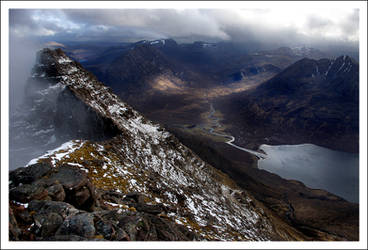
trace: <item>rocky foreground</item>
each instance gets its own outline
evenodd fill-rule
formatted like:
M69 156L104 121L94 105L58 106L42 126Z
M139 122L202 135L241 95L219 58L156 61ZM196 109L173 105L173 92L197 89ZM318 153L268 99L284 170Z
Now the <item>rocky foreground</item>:
M11 185L10 198L10 240L152 240L197 240L201 238L184 226L177 224L167 218L168 208L160 204L154 204L147 202L147 197L141 193L132 193L124 194L110 190L97 189L91 182L86 173L75 166L65 164L56 169L46 163L38 163L25 168L20 168L10 174Z
M172 186L172 180L163 178L160 174L147 168L117 166L116 149L112 144L117 142L109 141L112 160L107 165L105 161L109 152L102 149L103 146L86 141L75 141L65 144L61 147L36 160L37 163L10 172L10 212L10 222L9 226L10 240L48 240L52 241L79 240L171 240L175 241L198 240L267 240L304 239L301 234L279 221L275 224L276 218L271 217L260 207L260 203L254 200L244 191L238 189L226 175L214 170L212 176L221 184L217 187L191 186Z

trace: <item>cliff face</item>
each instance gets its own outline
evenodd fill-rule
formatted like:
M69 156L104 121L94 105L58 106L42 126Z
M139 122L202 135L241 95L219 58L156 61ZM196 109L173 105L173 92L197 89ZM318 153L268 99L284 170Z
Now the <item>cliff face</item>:
M38 53L37 62L32 71L32 75L28 80L25 91L25 98L24 102L14 113L10 114L10 149L11 161L10 170L23 166L31 159L44 153L50 148L54 148L66 141L77 138L79 139L102 140L111 138L117 134L118 130L116 126L108 119L95 111L86 103L76 96L71 88L63 83L62 76L74 74L82 67L69 59L61 59L59 61L51 55L59 56L57 51L45 53ZM68 63L72 68L66 69Z
M203 239L214 240L278 240L303 239L302 235L282 222L274 223L274 220L251 195L237 186L231 179L202 160L159 125L153 123L124 103L104 85L77 63L71 60L60 50L43 49L38 56L38 62L34 70L33 81L40 85L34 86L30 83L30 88L38 87L38 92L53 92L57 102L46 109L44 103L39 105L40 110L45 111L43 118L48 117L47 124L54 137L71 140L33 160L24 168L20 168L10 173L10 240L197 240ZM31 124L43 121L30 119Z

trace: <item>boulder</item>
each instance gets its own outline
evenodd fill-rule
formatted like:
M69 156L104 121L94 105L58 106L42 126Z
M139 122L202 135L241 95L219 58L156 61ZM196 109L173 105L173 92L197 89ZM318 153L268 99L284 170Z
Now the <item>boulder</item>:
M41 214L56 213L60 215L63 219L67 218L69 216L77 214L79 211L73 206L67 203L63 202L55 201L38 200L34 200L30 202L29 203L28 210L32 213Z
M161 213L165 211L165 207L161 204L154 205L150 205L138 203L138 204L133 205L136 209L137 211L142 212L148 213L150 214L154 214L156 215Z
M21 183L24 184L29 184L42 177L51 171L52 167L49 163L43 163L45 162L41 163L38 163L31 165L27 167L22 167L10 172L9 175L9 179L11 182L10 188L17 186Z
M102 235L106 240L111 240L122 241L131 240L131 239L127 233L121 225L119 225L119 221L123 219L123 218L127 216L127 213L123 213L122 214L120 210L114 210L108 211L104 210L106 211L99 211L94 213L95 217L95 220L96 234ZM129 214L131 214L130 211Z
M9 194L10 200L14 200L19 202L26 203L32 200L40 200L44 199L48 196L48 192L47 191L42 185L37 185L25 184L16 187L10 190Z
M178 225L171 221L151 214L144 213L140 213L134 216L126 216L123 220L119 221L120 227L124 229L128 233L131 240L144 241L181 241L196 240L197 238L195 234L190 232L185 226Z
M39 227L39 230L37 230L39 234L42 238L48 237L53 235L63 222L63 220L62 216L57 213L53 212L45 214L46 213L40 213L36 214L33 216L35 223L35 225Z
M49 181L57 181L67 190L74 190L78 189L82 187L88 183L88 179L86 173L80 170L78 167L65 164L64 164L57 168L57 172L53 173L49 178Z
M64 200L66 196L65 192L62 185L57 183L47 188L48 194L51 198L52 200L57 201L64 201Z
M147 240L171 241L189 241L198 240L198 238L196 234L188 230L188 228L181 225L179 225L171 221L155 216L147 214L146 218L149 224L154 225L154 228L156 232L157 238L148 238Z
M87 174L83 171L81 171L78 167L65 164L59 167L56 172L49 176L47 183L53 183L58 182L64 188L65 194L65 201L71 204L77 208L89 211L93 210L95 203L95 193L93 184L89 180ZM59 193L54 193L54 198L58 200L63 198L63 194L59 187L55 187L55 191L59 190Z
M95 234L96 230L94 226L94 219L93 214L89 213L82 213L80 214L74 215L67 217L56 233L56 235L75 235L80 236L86 238L92 238Z
M98 235L102 235L104 239L108 240L112 240L116 239L116 232L111 222L102 220L98 220L95 224L96 232Z
M125 198L126 194L125 196L124 194L109 190L99 190L100 195L102 199L109 201L111 201L117 203Z
M9 239L10 241L19 240L21 232L19 228L18 229L18 225L12 210L13 209L9 208Z
M127 194L126 193L124 200L125 202L136 203L141 203L141 204L145 203L145 197L142 193L132 192Z
M23 208L19 206L19 207L12 206L13 212L14 215L16 219L19 224L24 224L29 225L33 223L33 219L31 215L27 209L23 207Z
M134 241L138 240L137 238L138 228L138 224L140 220L139 216L133 215L125 215L119 220L118 227L124 231L125 232L126 232L129 237L130 240Z

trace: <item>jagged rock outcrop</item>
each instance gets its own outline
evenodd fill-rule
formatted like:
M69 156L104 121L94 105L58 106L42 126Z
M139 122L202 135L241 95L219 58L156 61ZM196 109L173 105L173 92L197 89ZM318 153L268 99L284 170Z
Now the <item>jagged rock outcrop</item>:
M56 137L62 140L67 140L73 138L86 138L100 140L111 138L119 133L119 131L115 125L108 119L99 115L87 105L79 100L67 87L65 90L60 93L56 101L57 107L54 119L55 127L55 133Z
M237 186L231 179L202 160L162 127L149 121L122 101L92 75L67 57L60 49L54 50L44 49L39 53L40 63L36 67L35 73L46 82L52 77L51 88L58 86L61 90L57 98L63 100L73 98L79 104L71 103L70 109L79 105L85 108L78 109L81 113L87 110L101 121L107 133L114 129L114 137L98 141L94 140L72 140L38 158L34 159L24 168L18 169L10 173L10 206L11 210L10 233L11 240L199 240L275 240L306 239L302 234L281 222L274 223L274 217L270 214L248 193ZM72 117L58 120L54 130L67 125L72 130L84 115L72 113ZM71 114L66 105L60 114ZM83 135L78 131L67 136ZM95 122L91 131L101 123ZM55 109L61 108L59 103Z
M10 170L23 166L31 159L43 153L48 149L53 148L70 139L79 139L102 140L111 138L117 134L118 130L114 124L109 120L94 111L82 101L74 95L68 87L61 83L61 77L60 72L65 69L65 64L70 63L74 66L73 70L77 73L77 68L81 68L80 64L65 58L57 61L47 53L39 53L37 57L37 62L32 70L32 76L28 79L25 91L25 98L24 103L10 116L10 152L12 160ZM62 51L53 51L54 55L57 56ZM97 80L91 75L92 79ZM68 72L69 75L74 72Z

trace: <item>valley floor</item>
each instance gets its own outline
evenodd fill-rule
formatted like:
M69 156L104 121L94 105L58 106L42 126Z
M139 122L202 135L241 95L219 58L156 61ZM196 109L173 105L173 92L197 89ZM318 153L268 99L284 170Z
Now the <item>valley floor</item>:
M200 157L227 174L236 181L238 185L250 191L258 200L262 202L276 214L289 223L313 239L326 240L358 239L358 222L358 205L350 203L330 193L323 190L307 188L302 182L284 179L272 173L258 169L257 159L266 157L259 148L260 144L270 143L273 138L273 143L277 143L277 135L271 139L261 135L255 136L249 136L250 141L246 141L248 136L240 136L235 138L230 133L235 130L237 135L243 135L247 133L238 130L228 122L223 126L225 116L209 102L205 104L208 108L200 114L201 122L190 122L170 127L172 132L185 144L197 153Z

